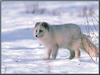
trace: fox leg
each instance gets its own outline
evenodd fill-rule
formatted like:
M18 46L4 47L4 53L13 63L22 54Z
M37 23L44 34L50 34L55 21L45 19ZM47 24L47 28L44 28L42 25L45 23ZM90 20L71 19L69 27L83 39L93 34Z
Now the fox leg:
M43 59L47 60L51 58L50 57L52 49L47 49L47 50L46 58Z
M52 58L53 60L57 58L56 57L58 52L58 47L56 46L55 45L52 49Z
M75 53L74 57L77 58L81 57L80 56L80 48L81 42L82 41L78 40L74 42L73 41L71 48L74 52Z
M50 59L50 57L52 49L48 49L47 56L48 54L47 59Z
M75 51L74 50L70 50L70 55L69 59L73 59L75 56Z
M80 56L80 49L76 50L75 51L75 58L79 58Z

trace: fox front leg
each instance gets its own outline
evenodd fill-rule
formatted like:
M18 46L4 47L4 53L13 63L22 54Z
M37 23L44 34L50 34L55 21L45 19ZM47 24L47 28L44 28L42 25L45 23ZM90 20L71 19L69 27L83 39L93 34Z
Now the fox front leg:
M58 46L54 46L52 49L52 58L50 59L54 59L52 60L56 59L56 58L58 51Z
M50 57L52 49L48 49L47 55L47 59L50 59Z
M46 58L45 56L44 60L49 60L50 58L51 53L52 49L48 48L50 49L47 48Z

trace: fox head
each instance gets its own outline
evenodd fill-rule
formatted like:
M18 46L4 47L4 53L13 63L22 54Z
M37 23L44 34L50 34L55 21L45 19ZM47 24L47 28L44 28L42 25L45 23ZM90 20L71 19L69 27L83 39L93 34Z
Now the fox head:
M33 32L34 32L34 36L37 38L41 38L42 37L46 34L45 33L49 31L49 26L47 22L36 22Z

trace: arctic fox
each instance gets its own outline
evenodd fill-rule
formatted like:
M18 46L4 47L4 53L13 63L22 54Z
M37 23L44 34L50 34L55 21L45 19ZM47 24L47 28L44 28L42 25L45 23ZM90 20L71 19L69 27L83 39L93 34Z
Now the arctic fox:
M57 55L58 49L61 48L66 48L70 51L70 55L69 59L78 58L80 57L80 49L84 49L91 57L96 57L97 55L97 49L95 45L88 39L86 35L82 34L81 30L79 26L75 24L67 24L55 25L51 25L46 22L37 22L35 25L34 29L33 30L33 34L38 40L42 42L44 46L48 49L48 51L47 55L48 55L47 59L55 59ZM50 57L51 56L53 57Z

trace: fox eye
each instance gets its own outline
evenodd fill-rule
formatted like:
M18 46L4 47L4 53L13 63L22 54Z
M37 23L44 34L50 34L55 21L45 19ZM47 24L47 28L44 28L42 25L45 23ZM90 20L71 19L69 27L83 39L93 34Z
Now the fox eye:
M36 31L37 33L37 30Z
M43 32L43 30L39 30L39 32Z

